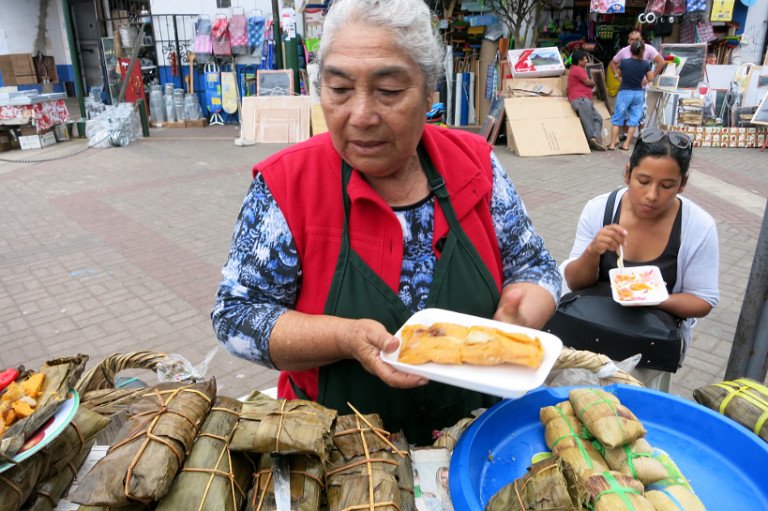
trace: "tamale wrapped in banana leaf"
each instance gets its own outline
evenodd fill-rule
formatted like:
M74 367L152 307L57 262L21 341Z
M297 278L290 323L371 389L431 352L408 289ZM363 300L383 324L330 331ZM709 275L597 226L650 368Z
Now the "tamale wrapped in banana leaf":
M414 470L412 460L409 454L409 445L404 435L399 433L389 435L392 446L389 451L395 455L394 458L398 463L398 469L396 472L396 476L402 497L402 504L401 511L416 511L416 504L414 496Z
M748 378L739 379L710 385L694 390L693 395L697 402L730 418L752 431L762 439L768 442L768 387Z
M323 463L327 459L331 444L331 428L338 412L309 401L297 400L273 399L257 392L244 402L239 420L231 439L230 446L232 450L262 453L305 454L317 456Z
M12 457L20 450L26 440L35 434L40 428L56 411L62 403L66 400L69 393L81 375L88 359L87 355L79 355L54 359L46 362L38 372L45 375L42 388L35 409L34 413L13 423L0 438L0 461L10 462Z
M90 450L88 446L97 434L110 423L110 419L92 411L86 408L79 407L72 420L65 428L45 449L49 455L48 467L42 477L46 479L56 474L61 470L85 449Z
M591 388L579 388L570 391L569 398L577 417L582 421L593 437L597 438L605 448L618 447L645 436L646 431L641 423L629 409L620 403L617 397L601 389Z
M21 462L4 472L0 474L0 510L5 511L18 511L32 494L36 484L46 465L48 457L44 456L32 456Z
M463 418L454 425L439 431L439 436L432 445L435 447L443 447L452 452L458 442L459 439L466 429L474 422L475 418Z
M158 501L166 494L181 467L214 400L216 389L215 379L195 384L164 383L148 390L130 409L130 419L124 426L106 456L97 462L72 495L70 499L78 504L117 507L137 502L147 504Z
M684 476L678 467L666 452L655 447L652 452L653 459L659 462L664 468L666 473L665 478L648 485L648 490L660 490L668 488L672 486L681 486L693 492L693 490L688 481Z
M579 480L584 480L591 475L610 470L605 461L593 444L591 435L584 425L575 415L570 403L566 401L553 406L543 407L540 411L540 419L545 427L545 441L548 447L561 458L562 462L574 472Z
M646 491L645 495L648 500L654 507L656 511L706 511L705 507L699 498L689 490L682 486L674 486L666 489Z
M242 403L229 397L218 396L202 426L199 434L181 470L170 489L157 506L156 511L196 510L201 511L239 511L245 499L250 479L255 467L250 455L246 453L228 450L229 439L239 417Z
M642 484L634 478L612 471L590 476L584 484L589 497L590 507L593 511L655 511L653 506L644 496L644 490Z
M289 455L290 473L290 494L292 511L317 511L320 507L324 485L324 468L318 458L310 455ZM253 485L248 494L246 506L246 511L276 511L277 507L275 502L274 487L272 476L272 463L270 455L261 455L258 468L253 474Z
M550 511L580 511L586 500L586 496L575 481L575 476L568 465L562 465L559 457L555 456L535 463L523 477L517 479L500 490L491 498L486 506L486 511L506 511L510 510L521 511L545 510Z
M664 479L667 477L667 472L664 466L656 459L652 455L653 449L643 437L625 445L617 448L606 448L603 456L611 470L614 470L637 479L645 486Z
M145 511L149 508L140 503L128 504L130 505L116 507L104 506L80 506L77 511Z
M50 511L54 510L60 499L64 496L71 485L80 468L89 454L95 442L91 441L85 445L62 465L60 469L53 473L48 472L47 476L39 481L36 486L33 494L24 505L21 511Z
M388 447L386 438L389 434L383 427L383 422L378 414L371 414L360 417L355 414L337 416L333 434L333 443L335 448L339 450L344 457L348 459L364 453L366 448L371 452L377 452Z

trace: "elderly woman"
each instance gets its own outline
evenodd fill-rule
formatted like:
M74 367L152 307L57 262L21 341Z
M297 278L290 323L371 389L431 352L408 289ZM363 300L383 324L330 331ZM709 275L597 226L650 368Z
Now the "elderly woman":
M254 167L254 178L239 217L212 318L219 341L233 354L281 371L277 391L282 398L308 398L346 413L348 401L364 413L379 412L389 430L403 429L411 443L428 443L431 431L453 423L474 409L492 404L495 398L397 371L379 357L399 347L393 333L418 309L437 307L537 328L543 326L554 310L561 283L557 266L534 231L512 183L484 140L472 134L424 125L444 58L426 6L421 0L338 0L327 13L319 54L321 99L329 132L277 153Z

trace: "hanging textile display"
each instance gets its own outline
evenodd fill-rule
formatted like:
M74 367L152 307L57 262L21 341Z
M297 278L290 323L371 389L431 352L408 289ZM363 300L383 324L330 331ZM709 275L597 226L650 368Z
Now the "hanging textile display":
M249 45L247 29L247 20L245 16L245 10L241 7L232 7L232 15L229 21L229 29L232 51L233 54L238 55L245 55L249 53Z
M231 64L222 66L221 73L221 84L222 106L223 111L228 114L231 115L236 113L238 109L238 96L237 83L234 68Z
M225 14L220 13L215 16L213 23L211 34L213 51L213 54L217 56L231 56L232 54L228 20Z
M624 13L625 11L625 0L591 0L590 5L590 12L607 14Z
M707 0L686 0L686 9L688 13L702 12L706 12L707 6Z
M263 15L252 12L250 16L247 19L247 28L249 49L252 55L252 56L261 58L262 53L262 45L264 41L265 29L265 23L266 21Z
M196 33L194 51L196 59L198 63L206 63L209 61L213 51L212 47L211 32L212 27L209 15L201 14L195 22L195 29Z

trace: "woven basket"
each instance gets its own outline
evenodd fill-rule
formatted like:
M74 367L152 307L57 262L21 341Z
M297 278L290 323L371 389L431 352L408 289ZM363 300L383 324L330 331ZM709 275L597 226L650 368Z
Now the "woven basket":
M554 370L561 369L574 369L579 368L588 370L594 373L599 372L602 367L611 362L610 358L604 355L582 350L576 350L569 348L563 348L553 368ZM613 375L607 378L601 378L599 381L601 385L616 383L645 387L641 382L623 370L618 369Z

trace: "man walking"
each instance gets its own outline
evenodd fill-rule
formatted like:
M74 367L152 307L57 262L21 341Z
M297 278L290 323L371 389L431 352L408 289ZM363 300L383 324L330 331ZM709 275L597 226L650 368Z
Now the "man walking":
M607 150L601 141L602 125L602 118L595 108L593 102L593 93L592 89L596 83L587 75L586 67L590 59L584 50L575 50L570 58L572 62L567 81L567 87L568 99L580 120L585 134L591 148L600 151Z

